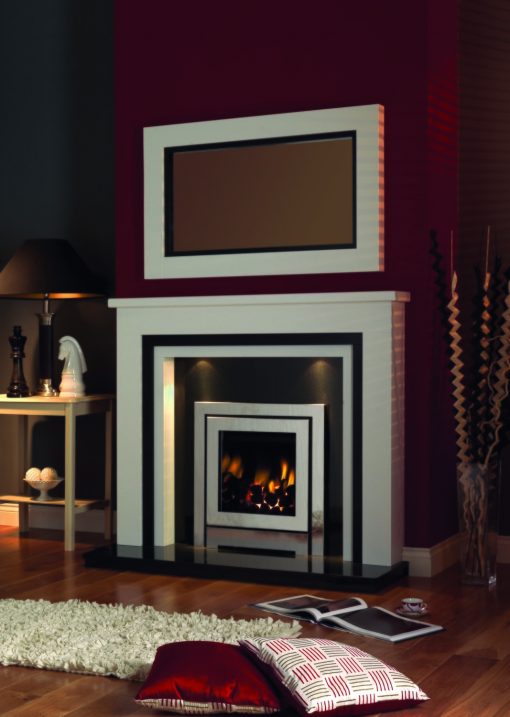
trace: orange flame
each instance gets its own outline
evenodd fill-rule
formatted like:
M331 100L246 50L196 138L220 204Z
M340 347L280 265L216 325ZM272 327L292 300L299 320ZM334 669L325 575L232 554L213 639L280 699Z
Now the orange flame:
M288 461L282 458L280 461L281 469L281 477L282 483L286 479L289 467Z
M239 456L235 456L231 458L228 454L224 454L222 461L222 473L229 473L237 478L241 478L243 475L244 469L241 457Z
M259 468L256 472L254 477L254 481L253 481L255 485L260 485L265 486L269 483L270 477L270 471L266 468Z

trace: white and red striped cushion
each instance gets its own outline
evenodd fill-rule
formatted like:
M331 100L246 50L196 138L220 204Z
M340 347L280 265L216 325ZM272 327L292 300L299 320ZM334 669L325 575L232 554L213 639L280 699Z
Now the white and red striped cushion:
M283 688L292 706L304 715L315 713L331 715L358 715L404 708L428 699L427 695L405 675L371 655L353 646L326 639L304 638L253 638L241 641L241 647L261 665L270 671L273 677Z

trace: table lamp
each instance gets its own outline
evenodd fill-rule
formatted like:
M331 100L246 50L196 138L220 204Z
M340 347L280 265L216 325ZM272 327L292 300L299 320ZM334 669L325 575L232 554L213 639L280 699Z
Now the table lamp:
M36 395L50 397L59 394L53 385L53 314L50 310L50 299L75 299L97 297L103 295L99 282L73 248L65 239L32 239L24 242L17 250L0 273L0 298L42 299L42 310L39 314L39 381Z

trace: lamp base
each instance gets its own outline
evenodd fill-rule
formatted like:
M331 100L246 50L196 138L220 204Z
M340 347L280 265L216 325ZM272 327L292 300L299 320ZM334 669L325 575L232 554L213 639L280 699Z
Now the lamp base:
M38 386L35 394L44 397L53 397L58 396L58 391L53 387L51 378L40 378Z
M31 394L26 384L21 385L19 384L11 384L8 388L6 394L6 398L16 398L29 397Z

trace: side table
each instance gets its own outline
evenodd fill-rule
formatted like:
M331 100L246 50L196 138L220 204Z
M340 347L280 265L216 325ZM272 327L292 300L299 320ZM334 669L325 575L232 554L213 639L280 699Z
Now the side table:
M0 394L0 415L11 415L18 416L20 421L20 438L18 450L18 465L21 488L26 469L30 466L30 443L28 435L28 416L59 416L65 418L65 470L64 481L65 493L64 500L36 501L25 495L0 495L0 502L15 503L19 505L19 533L28 533L28 505L64 506L64 551L71 551L75 550L75 515L104 505L104 534L107 541L111 541L112 531L112 510L111 501L112 479L112 426L113 396L106 394L95 394L77 398L69 398L32 396L24 398L7 398L5 394ZM76 417L104 412L105 418L105 454L104 501L96 500L75 500L76 438Z

